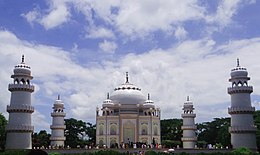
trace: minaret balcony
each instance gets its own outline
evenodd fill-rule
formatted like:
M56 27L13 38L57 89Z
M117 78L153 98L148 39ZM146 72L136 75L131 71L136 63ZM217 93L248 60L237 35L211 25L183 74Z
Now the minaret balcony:
M66 113L64 112L52 112L51 115L53 117L65 117Z
M66 126L65 125L50 125L50 129L64 129L62 130L66 129Z
M66 137L55 137L51 136L50 139L52 141L65 141L66 139Z
M257 131L257 127L255 126L233 126L229 127L229 132L232 133L255 133Z
M182 119L183 118L188 118L186 117L191 118L195 118L196 116L196 114L192 113L183 113L185 114L181 114Z
M9 84L8 90L11 91L26 91L33 92L34 90L34 86L33 85L23 84Z
M11 113L14 112L30 113L32 113L34 112L34 107L30 105L10 105L12 106L8 105L7 106L7 112Z
M11 124L7 125L6 130L8 132L33 132L34 128L33 126L27 125L9 125Z
M255 109L255 107L229 107L228 109L228 113L232 115L233 114L250 114L254 113Z
M182 137L181 139L183 142L186 141L197 141L197 137Z
M228 92L229 94L240 93L252 93L253 91L253 87L251 86L239 86L235 87L230 87L228 88Z
M197 130L197 126L195 125L185 125L180 127L182 128L180 129L185 130Z

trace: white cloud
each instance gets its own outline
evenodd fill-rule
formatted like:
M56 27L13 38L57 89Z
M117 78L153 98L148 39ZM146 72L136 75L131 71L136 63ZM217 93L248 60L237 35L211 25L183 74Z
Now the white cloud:
M21 14L21 16L25 18L27 21L28 22L29 22L31 26L32 26L35 21L37 21L40 15L39 10L35 8L33 9L35 10L29 11L29 12L25 14Z
M176 30L175 31L175 35L174 33L175 37L179 40L182 40L186 38L187 36L187 31L182 27L178 26Z
M187 95L191 96L195 106L197 115L197 121L207 121L211 120L213 116L229 115L225 113L230 101L230 97L226 91L227 87L231 85L228 82L229 74L231 69L236 66L236 57L241 58L241 65L247 67L251 78L250 82L254 87L254 95L260 95L260 87L258 87L260 80L258 59L260 55L259 51L260 47L260 38L231 41L227 44L221 45L217 45L211 40L203 39L194 41L187 40L175 45L168 49L155 49L142 54L130 54L121 57L116 61L109 61L103 60L104 66L93 66L83 67L69 58L74 54L56 47L32 43L19 39L11 32L2 30L0 33L0 42L4 42L0 47L0 62L1 68L0 75L0 94L1 98L0 103L1 112L5 112L10 99L10 93L7 89L8 83L12 82L11 77L13 66L20 62L20 58L21 54L25 54L25 62L31 66L34 78L32 81L37 87L37 91L33 93L33 104L38 108L33 116L36 117L34 123L37 129L48 127L46 122L51 123L48 117L52 108L52 104L58 94L60 94L65 105L67 114L67 118L73 117L87 121L95 121L95 110L96 106L101 106L107 92L113 92L113 88L124 82L124 73L129 70L130 78L130 82L138 86L142 89L143 94L151 93L151 99L155 101L155 105L162 109L162 119L175 117L179 118L182 111L182 107ZM43 126L36 123L44 120ZM225 102L226 106L222 107Z
M86 38L92 38L96 39L97 38L109 38L113 39L115 38L114 33L110 30L106 28L102 27L93 27L95 26L88 28L86 36Z
M68 7L64 1L56 0L50 0L49 2L48 0L49 9L43 10L41 10L37 7L33 9L33 10L26 13L21 14L21 16L25 18L32 26L34 22L36 22L44 26L45 29L47 30L55 28L69 21L71 15Z
M40 20L40 22L45 28L46 29L51 29L63 24L64 23L68 21L70 17L70 13L65 3L53 3L55 4L50 12Z
M105 40L103 42L99 43L99 47L103 52L108 53L115 53L115 51L117 48L117 44L114 42L112 42Z

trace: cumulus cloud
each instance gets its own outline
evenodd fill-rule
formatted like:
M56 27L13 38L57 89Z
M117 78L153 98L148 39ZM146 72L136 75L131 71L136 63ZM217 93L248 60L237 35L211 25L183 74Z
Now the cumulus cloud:
M51 123L49 117L53 101L56 99L57 94L60 94L65 105L67 114L67 118L73 117L95 123L95 110L96 106L101 106L107 92L112 93L114 88L124 82L124 73L128 70L130 77L130 82L140 87L145 96L149 92L156 105L162 109L162 119L175 117L179 118L182 111L182 106L188 94L194 102L198 122L211 120L211 117L221 117L228 116L226 111L230 103L230 98L225 89L230 85L228 81L230 69L236 66L236 58L241 57L241 65L247 67L252 80L248 82L254 86L254 95L259 95L260 90L257 86L260 81L258 59L260 56L258 49L260 49L260 38L239 40L235 40L223 45L217 45L211 40L206 39L194 40L185 40L167 49L154 49L141 54L128 54L115 61L104 60L100 60L103 65L83 67L71 59L71 53L60 48L51 46L27 42L16 37L12 32L0 30L0 42L4 42L0 47L0 62L2 70L0 72L0 84L1 88L7 88L8 83L12 82L11 77L13 66L20 62L21 50L26 57L25 62L31 66L34 79L31 81L37 86L37 90L33 96L33 104L36 108L34 125L38 126L37 129L47 127L46 123L41 126L36 123L42 120ZM6 106L9 102L10 98L10 92L6 89L0 89L1 101L1 112L5 112Z
M220 31L233 23L232 19L242 5L255 3L252 1L243 1L239 0L219 1L218 5L213 13L209 13L206 6L196 0L184 0L180 1L176 0L163 0L149 1L145 0L141 2L137 0L126 1L114 0L109 1L101 0L100 1L70 0L63 1L49 0L48 3L48 8L43 10L35 9L21 15L30 23L37 22L43 25L46 30L52 29L69 22L71 20L82 23L87 30L85 36L92 39L101 38L109 38L114 40L116 32L119 37L123 36L132 40L138 38L150 37L154 33L159 31L168 34L173 34L178 39L185 39L185 38L189 32L178 25L184 25L188 22L204 23L206 31L210 34L216 31ZM76 14L84 15L84 20L77 21L78 19L74 18Z
M176 30L175 31L175 35L174 33L175 37L179 40L182 40L186 38L187 36L187 32L184 28L179 26L179 28L178 26Z
M52 10L45 16L40 20L40 23L46 28L44 29L49 29L54 28L60 25L61 25L69 20L70 14L70 13L66 5L67 4L61 3L57 3L59 4L53 3L55 4Z
M117 44L114 42L109 41L105 40L103 42L99 43L99 47L103 52L108 53L112 53L110 54L115 53L116 47L117 49Z
M39 10L35 8L34 9L34 10L27 12L29 13L24 13L20 15L25 18L27 21L32 26L34 22L38 21L38 19L40 15Z
M110 30L104 27L91 27L89 28L88 28L86 36L86 38L95 38L93 39L100 38L111 38L111 39L115 38L114 33Z
M26 13L21 14L21 16L25 18L32 26L34 22L40 23L39 24L43 25L46 30L52 29L61 25L69 21L70 17L70 12L68 7L64 1L57 1L53 0L55 1L47 1L50 3L48 3L50 8L45 10L41 10L37 7L33 9L33 10Z

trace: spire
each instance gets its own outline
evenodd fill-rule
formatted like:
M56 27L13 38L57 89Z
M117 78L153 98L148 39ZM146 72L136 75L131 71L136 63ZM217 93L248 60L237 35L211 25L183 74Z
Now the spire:
M190 101L189 96L187 96L187 101Z
M239 60L239 58L237 58L237 67L240 67Z
M60 100L60 95L58 93L58 97L57 100Z
M24 55L22 55L22 62L20 63L24 63Z
M150 100L150 94L148 92L148 100Z
M110 97L108 92L107 95L107 99L111 98Z
M127 73L126 71L126 83L129 83L128 71Z

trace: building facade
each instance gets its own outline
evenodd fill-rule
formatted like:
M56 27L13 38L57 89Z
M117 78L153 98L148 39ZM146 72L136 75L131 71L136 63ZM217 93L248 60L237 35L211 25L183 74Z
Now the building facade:
M10 77L13 78L13 83L9 84L8 88L11 93L10 105L7 105L7 111L9 114L8 124L6 128L7 135L6 142L6 149L31 149L32 147L32 141L31 139L34 128L31 123L31 115L34 111L34 107L31 104L31 93L34 92L34 86L30 83L33 78L31 75L31 71L29 66L25 64L24 60L24 56L22 56L22 60L20 64L16 65L13 71L15 73Z
M246 69L247 68L240 67L239 62L239 58L237 61L237 67L231 70L231 77L229 81L232 85L228 89L228 94L230 94L231 98L231 107L228 108L228 112L231 116L231 128L230 126L229 131L231 134L231 143L233 147L233 148L246 147L252 149L256 149L256 130L257 130L256 126L254 126L253 114L255 110L255 108L251 106L251 99L250 95L253 91L253 87L248 85L248 81L250 80L250 77L248 77L248 73Z
M183 126L181 128L183 131L183 136L181 140L182 140L183 144L183 148L188 149L196 148L195 147L197 141L197 137L195 132L197 129L196 125L195 124L195 120L196 114L194 113L194 109L193 104L189 99L189 97L187 97L187 101L184 103L183 110L183 114L181 115L183 119Z
M155 107L154 102L150 98L149 93L147 98L142 94L141 89L134 85L129 82L128 74L126 74L126 82L123 84L115 88L111 96L107 95L107 99L103 103L101 109L97 108L96 113L96 122L97 126L96 133L96 142L99 146L114 147L120 146L130 147L134 144L139 143L143 143L147 145L153 144L153 145L161 143L160 134L160 109Z
M52 111L51 115L53 119L52 120L52 125L50 127L51 131L51 135L50 139L51 143L50 145L53 147L64 147L64 142L66 139L66 137L64 135L64 131L66 127L64 124L64 118L66 115L66 113L64 111L64 105L61 100L59 95L58 98L54 103L53 108L53 113Z

